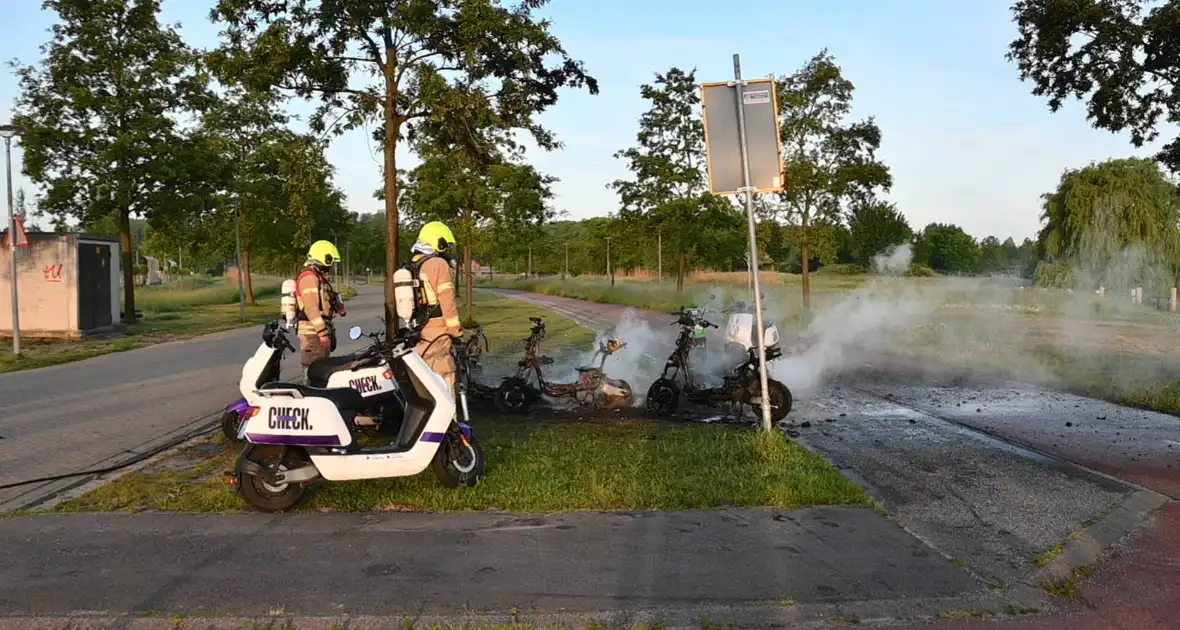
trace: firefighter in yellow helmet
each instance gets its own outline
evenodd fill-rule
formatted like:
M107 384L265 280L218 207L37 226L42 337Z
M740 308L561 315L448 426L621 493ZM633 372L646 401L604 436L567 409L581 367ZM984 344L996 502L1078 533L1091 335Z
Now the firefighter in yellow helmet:
M336 341L332 319L338 315L342 317L347 314L341 298L328 279L328 270L341 258L335 245L323 239L312 244L308 252L305 269L296 279L297 331L301 347L301 362L305 372L314 361L327 357L335 349Z
M452 351L452 341L447 335L461 336L463 332L457 306L456 294L451 253L455 246L455 239L451 230L441 222L433 221L423 226L412 249L410 263L422 287L420 295L424 303L419 305L427 310L427 320L422 330L421 339L414 351L454 389L456 377L456 366Z

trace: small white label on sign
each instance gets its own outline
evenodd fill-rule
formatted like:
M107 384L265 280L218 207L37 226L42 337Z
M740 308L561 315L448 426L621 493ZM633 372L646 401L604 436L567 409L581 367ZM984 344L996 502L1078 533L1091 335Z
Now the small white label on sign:
M772 187L777 188L781 186L781 177L779 176L774 176L772 182Z
M760 90L756 91L743 92L743 101L745 105L758 104L765 104L770 102L770 94L769 90Z

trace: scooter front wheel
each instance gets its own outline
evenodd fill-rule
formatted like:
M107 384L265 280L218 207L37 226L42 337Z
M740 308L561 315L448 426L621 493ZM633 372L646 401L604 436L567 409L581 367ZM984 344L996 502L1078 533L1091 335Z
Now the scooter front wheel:
M233 410L227 410L223 415L221 419L221 430L225 439L231 442L241 443L244 441L239 438L239 432L242 425L243 419L237 411Z
M777 423L783 420L793 408L793 397L788 387L779 381L769 378L767 382L771 412L771 423ZM757 417L761 417L760 385L756 380L747 390L746 403L752 407Z
M304 496L307 487L301 483L285 483L273 484L258 475L238 473L237 485L242 496L251 507L262 512L274 512L287 510L296 505ZM281 458L281 449L277 447L254 448L253 453L262 452L260 457L250 457L257 463L265 467L275 467L280 471L292 470L300 467L306 463L291 454Z
M469 438L457 427L453 427L443 439L432 461L432 468L442 484L449 488L472 487L478 484L485 472L485 460L482 448L472 434Z

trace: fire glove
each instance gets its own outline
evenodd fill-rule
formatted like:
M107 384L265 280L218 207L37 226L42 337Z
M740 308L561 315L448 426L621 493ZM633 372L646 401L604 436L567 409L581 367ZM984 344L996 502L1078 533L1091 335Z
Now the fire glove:
M337 314L341 317L346 317L347 315L347 311L346 307L342 304L340 304L337 310Z

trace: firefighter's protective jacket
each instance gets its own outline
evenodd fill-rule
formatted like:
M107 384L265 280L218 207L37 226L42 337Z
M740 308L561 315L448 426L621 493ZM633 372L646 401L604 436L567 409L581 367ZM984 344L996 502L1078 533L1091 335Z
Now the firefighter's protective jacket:
M308 268L299 275L296 281L296 298L299 315L297 334L301 336L315 336L327 334L329 321L335 314L333 309L336 302L335 292L330 283L315 268Z
M456 290L450 266L446 260L440 256L427 256L417 253L413 258L414 262L426 258L422 263L418 275L423 290L422 295L430 312L430 318L424 327L422 335L424 339L430 340L446 332L458 333L461 326L456 300Z

